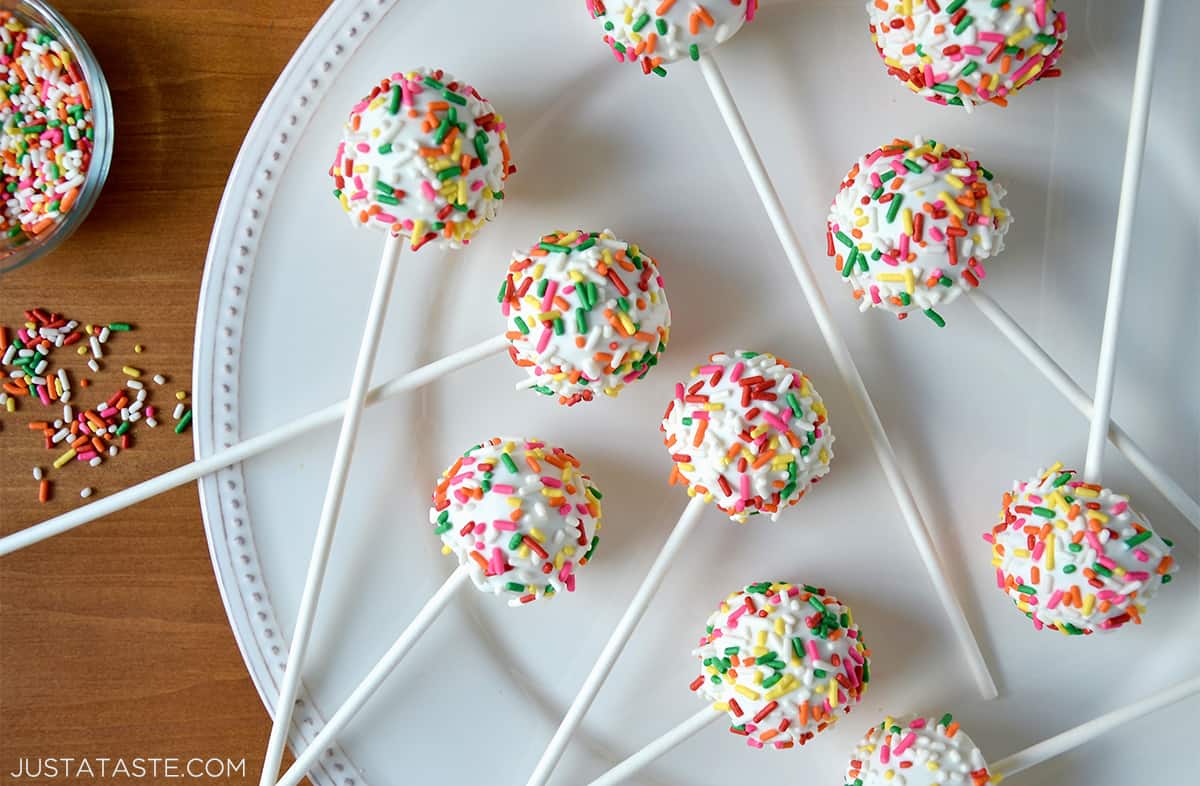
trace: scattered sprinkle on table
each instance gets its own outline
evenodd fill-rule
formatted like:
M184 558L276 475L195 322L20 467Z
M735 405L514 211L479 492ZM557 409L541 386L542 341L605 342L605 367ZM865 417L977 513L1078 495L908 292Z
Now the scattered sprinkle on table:
M122 371L108 395L90 406L75 399L76 389L68 363L79 363L66 348L76 344L79 355L87 355L87 367L98 373L104 369L100 362L108 355L114 360L119 348L111 343L115 336L135 329L130 322L84 324L39 307L24 311L25 323L15 330L0 325L0 412L14 413L27 405L49 411L26 424L55 455L49 470L37 465L31 469L41 503L52 499L53 485L47 475L82 462L93 468L133 447L134 426L141 421L151 428L158 426L156 407L152 404L150 380L158 387L168 382L162 373L151 374L138 367L113 364ZM177 393L174 433L183 434L189 427L193 418L186 390ZM80 498L90 498L96 490L91 485L80 490ZM88 388L92 381L79 377L78 389Z

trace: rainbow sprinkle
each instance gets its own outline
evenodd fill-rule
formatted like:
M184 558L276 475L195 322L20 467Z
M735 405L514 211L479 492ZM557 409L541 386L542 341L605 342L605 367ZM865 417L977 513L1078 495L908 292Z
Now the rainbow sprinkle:
M670 333L670 311L657 261L634 245L617 239L611 231L587 233L579 230L546 234L527 252L515 252L498 296L502 313L507 319L511 359L530 374L517 388L528 388L549 396L558 396L559 403L568 406L593 399L596 391L615 398L626 385L646 375L666 348Z
M1068 635L1083 635L1114 630L1130 622L1140 625L1145 602L1167 583L1178 568L1171 555L1172 542L1154 533L1146 519L1131 508L1128 498L1100 486L1076 480L1075 472L1058 463L1029 481L1014 483L1014 490L1004 495L1000 521L983 538L991 544L997 585L1039 629L1056 630Z
M689 687L710 702L715 710L730 713L732 733L746 737L750 747L784 749L804 744L837 721L839 711L847 713L861 700L870 680L869 651L848 607L817 587L779 582L758 582L728 596L707 621L705 633L693 654L701 660L702 671Z
M693 0L585 0L591 17L601 22L605 33L604 38L619 62L638 63L645 74L666 75L665 64L684 59L699 60L700 56L734 35L745 22L753 21L757 12L758 0L708 0L702 3Z
M601 493L581 471L579 461L567 451L536 439L493 438L471 448L443 473L434 491L430 520L443 543L443 554L456 553L460 565L467 566L478 590L509 596L509 605L519 605L575 590L575 570L589 562L600 539L595 533L601 527Z
M57 225L77 202L92 157L94 133L91 97L86 82L73 55L45 29L25 23L9 11L0 11L0 79L5 84L0 100L0 122L4 127L0 142L5 200L0 226L9 245L19 245Z
M979 102L1006 106L1008 96L1039 80L1062 75L1056 64L1061 56L1067 33L1066 13L1054 11L1054 0L1038 0L1017 4L1004 0L873 0L867 4L872 40L891 74L927 100L940 105L962 106L969 111Z
M713 354L707 363L692 370L692 382L679 382L661 423L665 443L674 463L669 483L684 483L690 496L702 495L738 523L745 523L750 516L764 513L776 521L784 508L798 503L812 486L829 471L834 438L828 426L826 407L807 376L771 354L738 351Z
M409 238L414 251L436 240L436 245L453 249L470 242L471 237L494 217L504 196L503 183L515 170L510 153L504 120L475 89L440 70L419 69L385 78L350 112L330 173L335 182L334 195L355 225L375 226Z
M936 307L953 301L962 293L980 286L986 276L983 261L1004 251L1004 238L1013 220L1002 204L1006 191L981 164L965 152L916 135L912 141L898 138L861 158L848 173L832 203L827 221L827 251L864 312L877 307L904 319L915 310L941 328L946 322Z

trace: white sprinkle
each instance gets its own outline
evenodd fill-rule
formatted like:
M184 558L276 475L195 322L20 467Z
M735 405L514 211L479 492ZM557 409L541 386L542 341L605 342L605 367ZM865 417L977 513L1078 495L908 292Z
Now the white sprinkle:
M145 422L151 428L155 428L158 424L156 418L147 418Z
M80 498L87 498L91 496L94 490L90 487L84 487L80 492Z
M156 374L153 376L153 380L157 385L161 385L165 384L167 380L165 376L161 374Z
M118 454L119 450L118 446L114 444L109 446L108 455L114 457Z
M97 359L102 358L103 356L99 341L96 336L92 335L89 339L90 346L93 357Z
M100 465L103 461L101 456L97 455L88 462L91 467L95 467Z
M147 395L147 391L143 389L144 390L139 390L136 397L137 401L141 402L145 400Z
M60 396L60 401L65 403L70 401L72 394L70 390L65 390Z
M107 327L103 327L99 335L99 341L102 343L106 343L110 336L110 329Z
M60 367L57 372L57 376L62 386L63 391L70 390L70 385L69 380L64 369Z
M175 407L173 411L173 419L178 420L182 417L184 410L184 405L181 401Z
M43 373L48 366L48 359L44 359L39 362L35 368L35 373L39 375Z
M41 468L37 466L32 468L32 473L34 480L40 481L43 477L43 472Z
M35 385L42 385L46 384L46 379L41 376L32 376L29 381Z
M98 373L100 371L100 367L94 358L88 360L88 366L94 373Z
M18 352L18 356L22 358L32 357L34 353L34 350L28 348L24 348Z
M73 408L68 405L64 405L62 410L63 416L63 421L69 422L73 420L74 418Z
M53 423L53 428L57 429L64 426L64 421L60 418L56 418Z
M142 390L144 387L143 383L137 380L131 379L126 381L126 386L131 389Z
M15 344L10 344L8 348L5 351L1 362L5 365L10 364L15 354L17 349ZM156 383L158 380L156 376Z
M136 413L141 409L143 405L143 401L137 400L131 404L128 408L128 413Z
M70 433L69 429L63 428L55 434L52 438L52 443L57 444L63 441Z

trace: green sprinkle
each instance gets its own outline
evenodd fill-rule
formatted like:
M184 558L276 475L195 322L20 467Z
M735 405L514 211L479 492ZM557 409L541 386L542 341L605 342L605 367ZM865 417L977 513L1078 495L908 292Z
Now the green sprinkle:
M508 591L519 593L524 593L526 589L526 585L515 582L506 582L505 587Z
M555 244L547 242L541 242L538 244L541 249L558 253L570 253L571 249L569 246L559 244Z
M132 330L132 325L129 323L119 322L108 323L109 330L113 332L128 332Z
M944 318L933 309L925 309L923 313L939 327L943 327L946 325Z
M892 200L886 215L886 219L889 224L894 222L899 212L903 199L903 195L897 194Z
M392 84L391 93L387 110L389 114L396 115L399 111L401 100L401 87L397 84Z
M692 44L689 48L689 52L690 58L694 61L698 61L700 58L700 50L697 44Z
M651 17L649 13L644 13L636 19L631 27L633 32L640 32L651 21Z
M1055 512L1048 508L1040 506L1036 506L1032 508L1033 513L1034 513L1045 518L1055 518Z
M176 434L180 434L186 430L192 419L192 410L188 409L184 414L176 426L174 430ZM128 424L127 421L123 426ZM120 433L120 429L118 429L118 433Z
M501 454L501 461L509 471L515 474L519 473L519 469L509 454L506 452Z
M448 89L445 89L442 94L445 99L453 103L463 106L467 105L467 99L463 96Z
M1068 564L1068 565L1064 566L1063 571L1064 573L1069 574L1076 572L1076 566Z
M443 182L459 175L463 172L461 166L453 166L443 170L437 174L438 179Z
M1140 544L1152 537L1153 533L1148 529L1125 540L1126 545L1131 548Z
M474 137L473 141L477 156L481 164L486 166L489 162L486 145L488 140L487 134L480 130Z

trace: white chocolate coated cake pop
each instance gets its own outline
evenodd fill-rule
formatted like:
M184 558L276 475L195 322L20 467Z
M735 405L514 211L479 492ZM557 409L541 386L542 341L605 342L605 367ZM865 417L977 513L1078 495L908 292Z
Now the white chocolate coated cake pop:
M551 232L525 252L515 252L499 295L502 313L506 318L511 360L529 374L518 386L552 396L565 406L592 400L598 393L615 398L626 385L643 377L656 365L669 340L671 314L657 260L608 231L600 232Z
M750 516L762 513L775 520L785 508L800 501L812 485L829 472L834 438L829 428L826 406L806 375L771 354L741 351L713 354L706 363L693 369L690 379L676 384L675 394L664 415L661 426L665 444L675 464L670 483L683 482L691 496L702 495L738 523L745 523Z
M503 197L504 182L515 169L510 156L504 120L474 88L440 70L423 68L386 77L349 113L330 173L336 183L334 193L354 225L375 227L409 238L413 250L429 244L454 249L466 243L495 214Z
M983 754L950 714L940 716L922 717L910 715L899 718L888 718L870 729L856 748L845 777L845 786L986 786L999 780L989 773Z
M987 275L983 262L1004 251L1004 237L1013 220L1002 204L1006 191L987 170L966 151L918 136L911 140L898 138L860 158L843 181L831 205L827 226L827 251L836 261L836 267L851 288L861 310L883 309L903 319L913 312L923 313L940 328L946 321L936 309L956 299L961 293L981 285Z
M493 438L471 448L444 472L435 489L429 518L444 544L443 553L455 553L460 564L469 567L471 579L479 590L509 597L510 606L575 590L575 570L589 561L598 542L596 531L601 527L601 495L587 475L581 472L578 460L564 450L537 439Z
M619 62L637 63L645 74L667 75L664 65L686 58L697 61L701 55L732 37L748 21L753 21L757 12L758 0L585 0L590 15L603 26L604 38Z
M1132 508L1128 498L1096 484L1088 484L1058 463L1005 493L999 522L984 537L991 545L997 585L1038 628L1074 635L1111 631L1131 622L1140 625L1147 601L1169 582L1177 567L1171 555L1173 544L1153 531L1147 519Z
M1030 0L1020 3L985 0L869 0L866 5L872 39L890 74L906 84L910 90L936 104L962 106L970 111L975 105L988 102L1004 106L1011 95L1040 80L1061 75L1056 63L1062 54L1067 33L1066 12L1056 11L1054 0Z
M838 718L860 702L870 680L869 651L848 607L816 587L778 582L758 582L728 596L708 619L704 634L694 654L701 660L702 672L689 686L721 711L730 713L732 733L744 736L752 747L788 748L801 745L836 722Z

